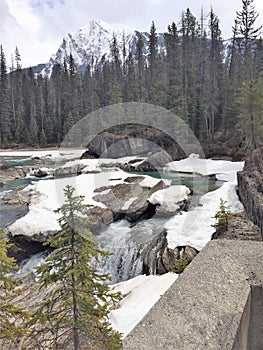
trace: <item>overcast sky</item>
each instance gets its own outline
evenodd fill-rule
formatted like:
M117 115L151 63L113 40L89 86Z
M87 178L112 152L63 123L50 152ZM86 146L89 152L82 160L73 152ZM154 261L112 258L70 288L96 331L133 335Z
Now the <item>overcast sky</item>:
M207 15L211 5L219 18L224 39L231 36L231 29L236 13L242 6L242 0L120 0L0 0L0 43L3 47L9 64L11 55L17 45L21 55L23 67L47 62L52 54L56 52L65 34L76 31L81 27L94 19L100 19L112 23L120 23L139 30L149 30L152 21L154 21L158 32L164 32L172 21L179 22L181 13L189 7L194 15L199 19L201 6ZM254 4L260 15L257 21L258 26L263 22L263 0L254 0Z

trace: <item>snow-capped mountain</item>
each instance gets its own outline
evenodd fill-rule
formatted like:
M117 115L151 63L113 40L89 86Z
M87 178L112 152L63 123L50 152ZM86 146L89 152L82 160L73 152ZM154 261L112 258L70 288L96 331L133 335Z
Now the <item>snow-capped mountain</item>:
M104 60L110 59L110 47L114 36L115 36L119 47L121 57L124 43L126 52L132 52L134 55L136 51L136 45L138 38L140 32L126 26L114 24L109 24L104 21L91 21L89 24L81 28L78 32L71 34L70 33L65 36L56 54L51 57L49 62L42 71L42 74L50 76L52 72L54 65L58 63L63 65L64 59L68 64L70 54L72 54L75 63L79 70L83 70L88 65L94 66ZM158 34L158 49L160 53L164 53L164 38L163 34ZM149 33L145 32L141 32L144 43L144 54L147 54L147 44L149 37Z

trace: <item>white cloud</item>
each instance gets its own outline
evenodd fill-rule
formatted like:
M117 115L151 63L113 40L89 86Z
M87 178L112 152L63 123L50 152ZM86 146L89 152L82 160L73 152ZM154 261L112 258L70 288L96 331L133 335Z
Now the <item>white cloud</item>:
M65 34L76 31L91 20L96 19L101 19L110 22L121 23L139 30L149 30L152 21L154 21L159 32L165 31L167 27L172 21L179 22L182 11L189 7L194 15L199 18L202 6L207 14L211 5L219 18L223 36L227 37L231 35L231 27L234 21L236 10L240 10L242 6L241 0L225 1L227 0L213 0L207 1L185 0L178 1L172 0L95 0L1 0L0 5L0 16L1 44L3 44L8 60L17 45L18 46L22 59L23 66L33 65L47 61L53 53L55 53ZM262 21L263 9L262 0L255 0L255 4L257 11L261 12L261 16L258 20L258 26Z

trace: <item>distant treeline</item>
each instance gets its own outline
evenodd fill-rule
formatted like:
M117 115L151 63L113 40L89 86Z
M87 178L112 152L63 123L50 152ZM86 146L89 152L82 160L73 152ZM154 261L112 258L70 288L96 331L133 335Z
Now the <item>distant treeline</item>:
M223 42L218 17L211 8L209 17L202 15L198 20L188 8L183 14L179 25L172 23L165 34L165 56L158 53L156 26L153 22L150 28L150 34L147 49L147 57L143 53L143 37L138 38L135 55L127 52L125 46L121 53L115 36L111 44L111 59L95 67L87 66L84 72L78 72L72 55L68 63L55 65L50 78L39 74L35 75L32 68L23 71L18 49L16 49L11 71L7 71L6 61L3 46L0 52L1 69L0 74L0 146L5 147L15 144L40 145L59 144L70 128L79 120L92 111L110 104L135 101L151 103L162 106L180 116L191 128L201 141L212 142L219 136L224 139L233 138L242 142L247 147L256 148L263 136L263 42L259 35L261 29L254 26L258 15L253 6L253 0L242 0L243 9L235 16L232 39Z

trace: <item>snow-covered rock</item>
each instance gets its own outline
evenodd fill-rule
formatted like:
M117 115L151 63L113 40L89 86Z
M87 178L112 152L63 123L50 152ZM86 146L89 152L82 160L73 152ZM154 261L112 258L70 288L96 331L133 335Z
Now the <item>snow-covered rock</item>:
M236 175L237 171L241 171L244 166L244 162L233 162L224 160L220 160L204 159L199 158L200 155L192 154L187 158L183 159L179 161L174 161L167 164L164 169L165 172L172 172L193 173L198 174L203 176L207 176L216 175L217 179L225 181L236 181Z
M124 184L126 178L132 178L133 176L118 169L111 169L111 171L106 171L102 172L82 174L78 176L64 177L59 177L54 179L41 180L26 187L27 190L30 190L31 200L28 208L29 212L24 216L8 227L9 232L14 236L19 235L23 235L31 237L37 240L44 241L46 237L57 232L60 228L58 222L59 215L54 213L57 208L61 207L65 200L63 190L66 185L72 185L76 190L76 194L84 195L84 203L106 208L102 202L93 200L95 188L107 187ZM146 180L144 185L150 188L155 187L160 181L152 181L150 176L143 176ZM79 161L73 161L66 164L65 169L70 163L70 169L75 166L74 171L78 171ZM132 192L129 192L126 199L119 205L127 207L127 202L132 196ZM90 160L81 160L82 167L88 166ZM106 196L108 191L100 193ZM142 192L144 186L140 186ZM76 176L76 173L71 174ZM145 197L146 202L148 197ZM129 202L129 207L132 205Z
M42 74L49 76L51 75L54 65L59 64L63 65L64 60L69 64L69 58L71 54L78 69L84 70L87 65L89 65L93 68L104 61L110 59L111 55L111 50L110 48L114 35L117 41L120 53L122 52L123 44L123 39L127 52L130 50L135 56L136 49L136 45L138 38L140 32L136 30L120 24L110 24L100 20L96 21L94 20L75 33L68 33L64 38L57 52L51 57L49 62L42 71ZM158 43L158 50L161 54L164 50L164 35L159 33L157 37ZM146 56L146 48L149 37L149 33L145 32L146 33L141 32L144 43L143 51Z
M148 200L151 204L155 205L159 205L161 210L163 211L170 212L174 212L181 208L182 203L186 201L188 198L188 196L191 192L189 188L183 185L179 185L177 186L171 186L171 187L160 190L152 194Z
M97 159L80 159L82 160L77 159L79 160L74 160L67 163L59 167L55 170L55 175L57 176L74 175L92 173L98 173L102 171L100 167Z

